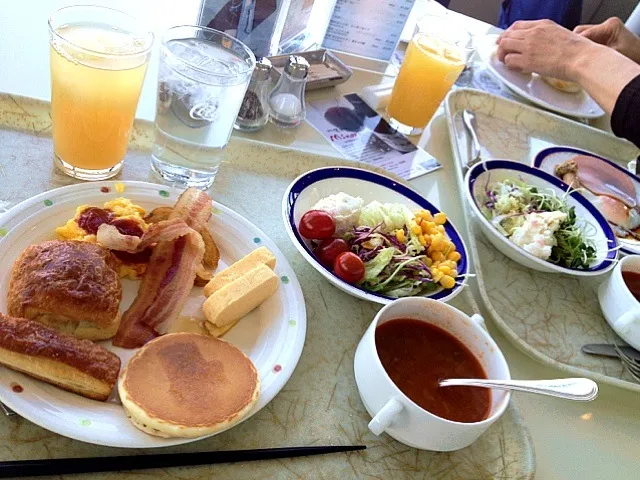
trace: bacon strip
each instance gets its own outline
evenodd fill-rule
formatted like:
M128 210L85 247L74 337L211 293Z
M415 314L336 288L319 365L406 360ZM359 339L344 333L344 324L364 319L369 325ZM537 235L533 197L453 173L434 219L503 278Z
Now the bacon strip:
M107 224L103 224L98 228L96 240L101 245L111 250L123 251L131 253L137 253L152 245L161 241L169 241L196 231L191 228L181 219L177 218L170 220L162 221L151 225L144 233L141 237L121 234L114 225Z
M211 199L206 193L190 188L181 195L174 208L170 221L180 220L194 230L173 240L161 240L155 246L136 298L130 308L124 313L120 327L113 342L114 345L126 348L139 347L156 337L166 332L171 323L177 318L191 290L197 269L201 264L204 253L204 244L200 235L196 231L201 229L208 221L211 214Z

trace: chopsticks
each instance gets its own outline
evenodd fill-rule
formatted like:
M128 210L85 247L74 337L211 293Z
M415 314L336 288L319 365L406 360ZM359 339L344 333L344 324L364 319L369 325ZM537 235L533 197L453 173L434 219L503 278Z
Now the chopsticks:
M363 444L353 446L313 446L224 451L142 455L102 457L52 459L17 461L0 461L0 478L12 478L32 476L46 476L145 469L241 462L319 455L342 452L357 451L367 449Z

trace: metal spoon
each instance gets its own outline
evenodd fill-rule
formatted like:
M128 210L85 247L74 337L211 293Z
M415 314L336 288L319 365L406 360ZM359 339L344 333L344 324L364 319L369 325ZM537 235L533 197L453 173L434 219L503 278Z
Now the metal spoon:
M481 153L481 147L476 130L476 117L474 113L467 109L462 110L462 119L465 127L471 138L471 143L472 149L470 158L465 166L466 168L470 168L477 163L482 162Z
M504 390L509 390L540 394L577 401L590 401L595 399L598 393L598 387L596 383L589 379L585 378L567 378L563 379L540 380L530 381L504 380L462 379L448 379L440 381L439 385L442 387L453 386L472 386Z

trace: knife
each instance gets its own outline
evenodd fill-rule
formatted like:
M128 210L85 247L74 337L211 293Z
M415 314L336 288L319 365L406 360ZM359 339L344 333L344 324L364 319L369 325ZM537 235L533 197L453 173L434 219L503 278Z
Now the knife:
M619 357L614 348L613 344L587 344L581 347L584 353L601 356L618 358ZM624 353L631 358L635 360L640 361L640 352L632 347L628 346L619 346L618 348Z

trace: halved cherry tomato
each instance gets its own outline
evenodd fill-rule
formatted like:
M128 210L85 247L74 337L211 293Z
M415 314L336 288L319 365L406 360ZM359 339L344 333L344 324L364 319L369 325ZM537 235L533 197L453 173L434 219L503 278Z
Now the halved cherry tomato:
M349 251L350 248L347 242L342 239L336 238L326 238L316 247L315 252L320 262L331 269L337 256L342 253Z
M359 282L363 279L365 272L365 266L362 260L355 254L351 252L344 252L337 256L334 262L333 271L338 277L347 282L354 284Z
M300 221L298 229L301 235L307 239L320 240L326 239L332 237L335 232L335 222L332 216L327 212L320 210L310 210L303 215Z

